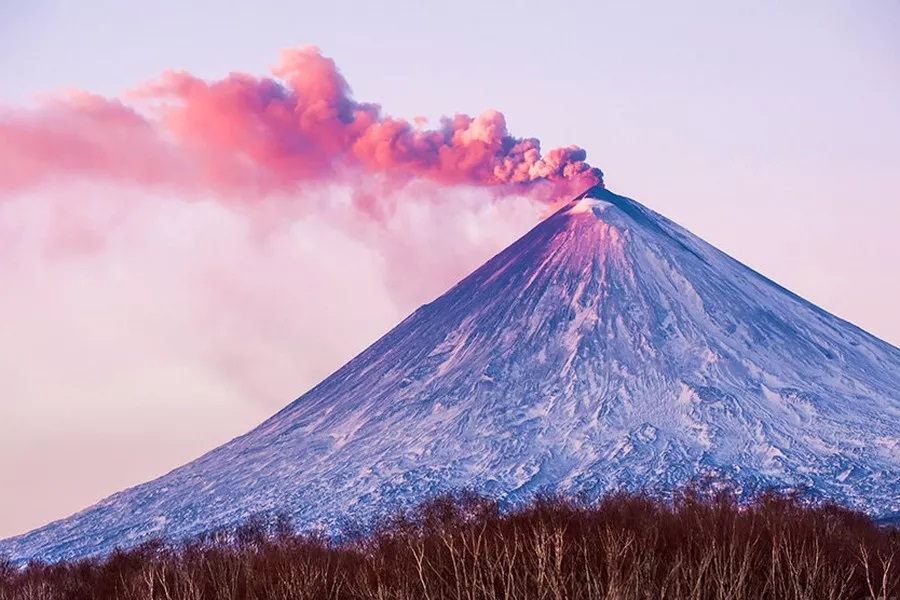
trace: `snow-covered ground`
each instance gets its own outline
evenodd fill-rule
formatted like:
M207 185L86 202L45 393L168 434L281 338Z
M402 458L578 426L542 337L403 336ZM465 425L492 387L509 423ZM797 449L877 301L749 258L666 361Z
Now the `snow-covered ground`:
M345 518L364 520L391 508L413 504L438 491L468 487L516 501L546 490L600 492L620 488L670 489L702 473L723 474L749 487L809 487L816 493L884 517L900 512L900 350L801 299L638 203L597 187L557 212L435 301L424 306L325 381L249 433L156 480L121 492L78 514L0 544L0 555L54 559L100 553L159 534L179 538L241 521L258 511L290 512L299 526L338 526Z

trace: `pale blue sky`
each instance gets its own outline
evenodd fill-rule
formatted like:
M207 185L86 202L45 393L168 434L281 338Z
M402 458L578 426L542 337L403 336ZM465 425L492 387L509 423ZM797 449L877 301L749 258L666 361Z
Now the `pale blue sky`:
M896 0L549 2L460 0L454 3L253 1L0 0L0 103L29 104L34 96L69 86L113 96L172 67L215 78L235 69L263 75L285 47L314 44L335 59L359 100L379 102L387 113L408 118L500 109L515 135L541 138L547 148L578 143L605 172L608 186L657 210L794 291L896 345L900 343L900 51L900 3ZM0 325L21 335L0 336L0 365L10 369L0 382L0 538L69 514L105 495L163 473L251 427L325 375L403 316L378 294L377 267L361 260L335 266L325 253L312 257L312 274L293 288L297 262L317 250L317 224L307 224L310 243L275 256L251 254L245 247L204 252L208 239L244 243L239 227L225 216L208 227L202 209L191 208L205 234L191 247L201 255L185 266L147 240L125 245L125 269L110 255L93 268L46 262L48 272L14 271L21 279L7 284L27 301ZM206 269L235 266L224 276L249 306L231 302L197 323L212 307L192 304L193 262ZM229 343L239 346L226 371L249 365L264 390L236 388L216 362ZM145 311L142 273L155 270L152 308ZM135 271L132 290L105 274ZM144 205L141 218L164 220L169 214ZM360 289L373 316L355 314ZM422 244L450 248L455 241L424 238ZM522 224L497 223L494 229L508 231ZM303 302L323 305L330 320Z
M488 2L461 0L452 4L403 1L320 3L274 0L244 2L159 0L154 2L39 0L27 3L5 3L0 12L0 99L22 103L34 94L69 85L111 95L171 67L213 77L237 69L261 74L276 61L279 48L312 43L334 58L360 99L379 102L391 114L407 117L500 109L515 134L540 137L549 146L578 143L606 173L609 186L664 213L801 294L895 343L900 343L900 316L894 307L900 296L896 227L900 224L900 45L900 5L895 0L758 2L689 1L685 2Z

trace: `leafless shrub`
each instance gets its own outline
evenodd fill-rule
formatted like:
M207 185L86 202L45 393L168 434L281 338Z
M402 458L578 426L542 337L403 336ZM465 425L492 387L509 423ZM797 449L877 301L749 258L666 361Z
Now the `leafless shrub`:
M866 516L832 504L811 505L796 497L767 493L743 503L730 491L688 488L666 502L642 494L613 494L594 504L560 497L543 497L506 514L492 500L469 493L436 497L411 513L393 516L364 535L333 539L321 535L296 533L287 519L272 521L253 519L237 530L206 535L185 544L168 545L158 540L98 559L48 564L33 562L21 568L0 560L0 600L198 600L202 599L347 600L367 599L390 600L567 600L571 599L826 600L900 597L900 531L876 526Z

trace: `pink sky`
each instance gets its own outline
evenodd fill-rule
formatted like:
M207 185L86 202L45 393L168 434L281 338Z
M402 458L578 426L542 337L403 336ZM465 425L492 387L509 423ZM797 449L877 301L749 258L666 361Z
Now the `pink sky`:
M603 168L607 185L665 214L789 288L895 344L900 340L898 244L900 177L900 51L895 36L900 10L888 0L855 7L837 2L806 2L753 9L703 2L675 7L661 2L631 7L565 1L549 11L544 4L460 2L437 10L398 1L346 10L324 6L312 14L295 3L272 0L252 5L201 0L187 9L172 0L139 7L122 3L45 0L0 10L0 306L0 537L70 514L112 492L163 473L251 427L320 380L423 302L427 302L531 226L553 200L581 190ZM325 56L297 43L318 43Z

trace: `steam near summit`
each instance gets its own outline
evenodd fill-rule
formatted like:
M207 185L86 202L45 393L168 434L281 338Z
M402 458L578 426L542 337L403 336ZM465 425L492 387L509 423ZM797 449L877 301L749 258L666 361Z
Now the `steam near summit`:
M235 73L211 82L185 72L171 71L131 91L124 100L106 98L79 91L71 92L35 110L8 110L0 114L0 192L37 186L48 179L86 177L196 190L206 188L237 194L284 191L303 183L351 180L362 175L375 175L396 181L423 178L447 185L510 186L521 192L538 183L573 194L575 190L602 181L602 172L586 163L586 152L575 145L543 151L537 138L517 138L509 132L504 114L489 109L474 117L462 114L445 117L433 130L384 114L378 104L353 100L349 85L332 61L312 46L284 51L270 77Z

